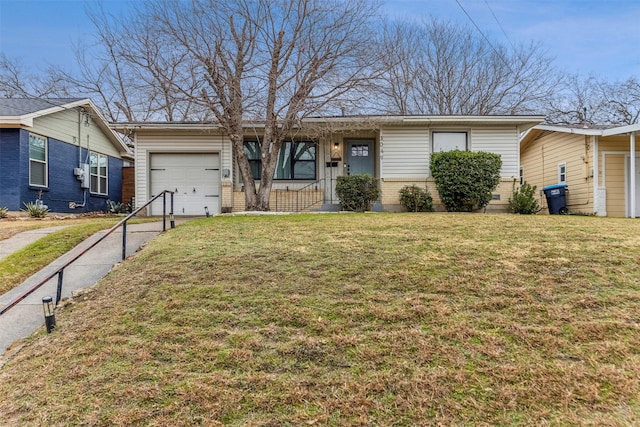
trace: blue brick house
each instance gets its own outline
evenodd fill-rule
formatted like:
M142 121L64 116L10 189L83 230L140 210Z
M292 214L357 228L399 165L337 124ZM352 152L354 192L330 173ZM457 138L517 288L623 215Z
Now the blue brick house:
M106 200L121 201L123 165L133 160L132 153L119 136L113 131L90 99L0 99L0 207L6 206L10 211L18 211L24 207L24 203L41 203L47 206L51 212L68 213L78 213L107 210Z

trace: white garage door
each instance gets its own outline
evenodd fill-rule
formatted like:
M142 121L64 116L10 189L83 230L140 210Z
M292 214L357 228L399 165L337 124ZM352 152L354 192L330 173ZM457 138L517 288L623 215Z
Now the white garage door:
M174 198L174 215L190 215L205 216L205 206L212 215L220 212L220 158L218 154L206 153L189 154L165 153L151 154L150 165L150 185L152 197L164 190L175 191ZM160 199L151 205L151 215L162 215L162 200ZM169 195L167 195L167 213L169 213Z

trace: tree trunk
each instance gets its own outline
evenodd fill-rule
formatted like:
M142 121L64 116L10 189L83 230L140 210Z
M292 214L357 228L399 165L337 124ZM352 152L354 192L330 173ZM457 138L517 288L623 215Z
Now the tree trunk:
M244 151L244 137L242 131L238 132L234 132L229 135L232 143L234 155L236 160L242 181L245 198L245 210L250 211L261 210L256 189L255 181L254 181L250 164Z

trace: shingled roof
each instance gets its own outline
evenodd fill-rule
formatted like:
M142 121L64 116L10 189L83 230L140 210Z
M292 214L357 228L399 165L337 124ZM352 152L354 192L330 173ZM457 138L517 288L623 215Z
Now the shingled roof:
M58 107L84 100L84 98L56 98L52 99L36 98L0 98L0 116L21 116L47 110L54 107Z

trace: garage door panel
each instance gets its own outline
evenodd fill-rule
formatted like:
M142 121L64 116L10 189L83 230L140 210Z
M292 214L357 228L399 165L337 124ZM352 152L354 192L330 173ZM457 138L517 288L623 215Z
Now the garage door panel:
M189 154L157 153L151 155L150 182L151 194L155 195L164 190L174 191L174 215L205 215L205 206L210 213L220 213L220 158L218 154L206 153ZM152 215L162 214L162 201L152 203Z

